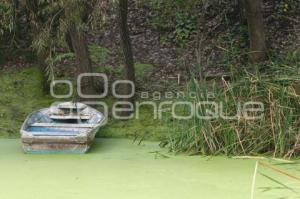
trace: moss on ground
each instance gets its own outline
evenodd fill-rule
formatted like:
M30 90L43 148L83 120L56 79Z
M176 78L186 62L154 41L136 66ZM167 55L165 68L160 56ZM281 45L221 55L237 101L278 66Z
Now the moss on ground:
M19 130L23 122L27 115L34 110L47 106L54 100L50 98L51 97L43 95L41 79L42 81L42 76L39 69L36 67L30 67L32 68L24 69L12 72L3 72L0 76L0 137L3 138L12 138L19 137Z
M47 107L56 100L48 95L44 95L42 89L42 76L38 67L32 67L15 71L1 72L0 77L0 138L19 138L19 130L23 122L28 114L43 107ZM134 119L126 121L112 120L110 118L107 125L100 129L97 137L116 137L120 138L124 137L135 138L139 140L144 139L157 140L165 136L169 128L161 121L153 119L153 110L149 107L141 107L140 115L140 119ZM110 107L114 101L113 99L105 99L107 103ZM63 89L57 89L64 92Z
M121 138L125 137L127 138L131 138L137 141L148 140L161 140L165 138L169 132L168 123L154 118L153 107L147 106L141 106L139 113L139 117L132 119L124 121L115 119L110 119L106 125L101 130L98 135L100 137L106 137Z

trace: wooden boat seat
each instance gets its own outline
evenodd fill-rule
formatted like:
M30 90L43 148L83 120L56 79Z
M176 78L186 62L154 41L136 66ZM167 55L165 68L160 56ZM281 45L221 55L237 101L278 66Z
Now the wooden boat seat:
M57 123L34 123L29 126L34 127L53 127L70 128L93 128L96 126L93 124L73 124Z
M62 103L58 105L59 110L60 109L64 109L71 110L71 109L76 110L82 110L88 107L84 104L80 104L68 102L64 103Z
M51 119L60 120L87 120L91 119L91 116L87 115L51 115L50 117Z

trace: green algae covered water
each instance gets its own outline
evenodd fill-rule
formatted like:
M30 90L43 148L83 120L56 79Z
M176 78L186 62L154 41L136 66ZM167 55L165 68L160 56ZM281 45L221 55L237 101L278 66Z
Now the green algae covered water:
M204 199L242 199L251 198L252 181L256 160L245 160L229 159L222 157L216 157L210 158L198 156L173 156L160 149L155 142L143 142L140 146L129 140L115 139L101 139L97 140L88 154L82 155L26 155L22 153L20 140L12 140L2 139L0 143L0 199L77 199L97 198L114 199ZM300 185L298 181L265 168L259 166L254 188L253 199L300 198ZM299 164L286 164L273 162L272 165L296 176L300 176L300 169Z

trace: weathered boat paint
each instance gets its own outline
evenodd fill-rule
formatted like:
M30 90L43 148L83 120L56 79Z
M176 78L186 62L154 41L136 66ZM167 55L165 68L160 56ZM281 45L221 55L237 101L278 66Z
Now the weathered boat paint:
M73 106L69 106L65 103L40 110L29 115L20 129L22 141L23 149L25 153L86 153L92 144L96 134L105 119L104 115L95 109L81 103L77 103ZM77 107L78 105L79 109L75 111L77 115L74 115L74 107ZM66 114L67 106L71 110L68 115ZM64 110L61 110L62 106Z

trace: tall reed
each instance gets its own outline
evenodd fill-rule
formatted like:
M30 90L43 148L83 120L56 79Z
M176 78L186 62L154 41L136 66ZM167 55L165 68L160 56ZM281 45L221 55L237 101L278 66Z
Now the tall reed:
M231 120L219 118L208 120L200 119L196 116L191 120L176 120L173 126L169 142L169 146L172 151L179 152L199 153L206 155L216 155L220 154L231 155L267 154L279 157L285 157L289 158L300 153L300 68L297 64L290 66L271 62L263 72L250 72L246 70L234 75L229 82L222 78L221 82L211 82L199 81L193 77L187 88L187 92L194 92L200 94L195 98L186 97L185 100L192 102L196 104L203 101L212 100L218 104L224 103L224 115L236 115L238 104L250 101L262 102L264 106L263 116L261 119L251 120L240 117ZM201 106L196 110L205 116L207 107ZM208 99L208 95L202 95L208 92L214 93L214 99Z

